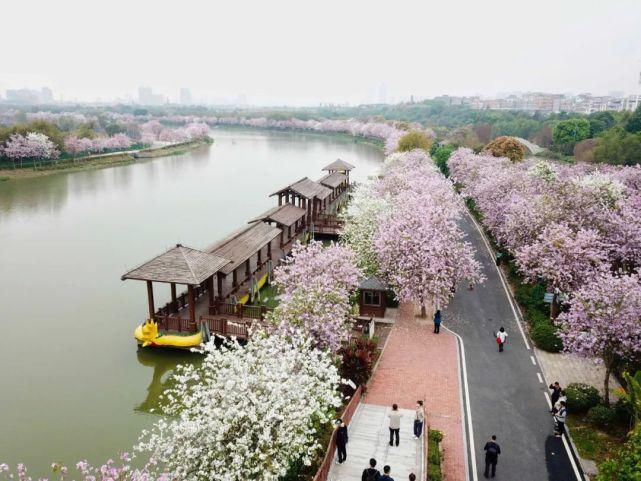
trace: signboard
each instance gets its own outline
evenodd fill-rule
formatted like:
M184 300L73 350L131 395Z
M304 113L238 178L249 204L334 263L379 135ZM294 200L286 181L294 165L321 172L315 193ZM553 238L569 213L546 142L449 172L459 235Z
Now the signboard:
M552 303L554 295L553 293L545 293L544 296L543 301L550 304Z

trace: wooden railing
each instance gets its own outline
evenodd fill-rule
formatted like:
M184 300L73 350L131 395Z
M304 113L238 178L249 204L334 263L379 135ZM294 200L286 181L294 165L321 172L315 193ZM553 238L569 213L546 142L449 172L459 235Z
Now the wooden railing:
M218 317L201 315L198 322L206 324L211 335L230 336L246 339L249 337L249 329L252 325L252 321L234 321Z
M166 331L171 330L181 332L197 332L197 327L195 323L191 323L189 319L176 316L162 315L155 315L155 320L158 324L159 328Z
M316 475L314 476L313 481L327 481L332 462L336 448L335 437L333 432L322 462L317 471ZM349 424L360 402L362 395L363 386L359 386L354 393L352 397L340 416L347 426Z
M268 312L273 310L264 306L255 306L220 302L216 302L215 304L209 306L209 316L224 316L226 315L236 317L241 319L246 318L263 320Z

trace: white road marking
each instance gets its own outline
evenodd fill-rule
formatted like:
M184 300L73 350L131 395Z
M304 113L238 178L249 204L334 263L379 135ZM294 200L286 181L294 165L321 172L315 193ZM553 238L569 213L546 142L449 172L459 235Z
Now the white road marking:
M540 373L539 372L535 373L537 374L538 379L540 383L543 383L543 380Z
M531 350L529 342L520 322L518 314L514 304L512 298L499 267L494 264L508 299L510 306L512 310L518 327L522 336L525 345L527 350ZM472 215L466 210L467 214L474 224L479 232L486 247L491 256L492 254L492 250L481 228Z
M536 361L534 357L535 356L530 356L530 357L532 364L536 366Z
M472 473L473 481L478 481L477 466L473 430L471 408L471 403L469 393L469 388L467 378L464 342L461 336L447 327L442 326L448 331L456 336L460 343L461 349L461 356L460 363L462 367L463 381L463 385L461 389L464 389L465 393L465 397L467 401L465 405L467 424L468 440L470 448L469 451L471 459ZM468 473L466 473L466 479Z
M531 350L530 346L517 313L517 308L521 312L518 306L515 308L510 291L509 291L499 267L494 264L502 284L512 310L516 321L524 341L527 350ZM582 481L584 480L577 466L565 436L561 438L577 480ZM476 220L466 208L466 212L480 234L488 252L491 256L493 252L486 238L484 233ZM550 409L552 409L552 403L548 392L545 392L546 400ZM532 355L531 358L534 362Z

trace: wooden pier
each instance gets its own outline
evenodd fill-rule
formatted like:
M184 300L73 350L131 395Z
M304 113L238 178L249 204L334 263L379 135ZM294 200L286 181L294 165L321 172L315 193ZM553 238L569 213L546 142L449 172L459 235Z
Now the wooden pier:
M278 205L249 221L247 226L201 250L179 244L124 274L121 279L145 280L147 286L148 318L154 320L163 333L197 333L204 324L211 335L232 336L246 340L251 326L262 323L270 309L264 306L252 304L256 286L266 279L270 280L272 271L291 251L293 245L297 240L303 242L317 234L337 236L343 224L337 215L347 204L351 187L348 173L355 167L339 159L324 168L328 173L317 182L305 177L275 192L270 196L278 196ZM169 284L171 300L157 310L154 301L154 283ZM177 285L187 285L187 291L177 294Z

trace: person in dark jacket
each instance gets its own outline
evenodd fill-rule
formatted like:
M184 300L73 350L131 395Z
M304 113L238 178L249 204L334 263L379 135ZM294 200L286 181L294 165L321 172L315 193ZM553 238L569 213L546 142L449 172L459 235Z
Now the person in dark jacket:
M556 404L559 399L562 389L558 381L550 385L548 389L552 390L551 395L551 400L552 408L549 412L554 413L554 408Z
M389 465L385 465L384 468L384 474L380 477L380 481L394 481L394 479L390 476L391 468Z
M338 458L337 463L341 464L345 461L347 456L346 449L346 445L348 442L348 430L345 424L342 419L338 419L336 423L338 427L335 432L335 439L337 450Z
M370 467L363 471L361 481L379 481L381 476L379 471L375 467L377 463L375 458L371 458L369 462Z
M495 477L496 467L498 461L498 457L501 452L500 447L496 441L496 435L492 435L490 440L486 443L484 448L485 454L485 466L484 477L487 478L489 477L490 465L491 467L491 477Z
M434 333L438 333L440 332L441 318L441 313L440 309L437 309L434 315L433 321L434 325Z

